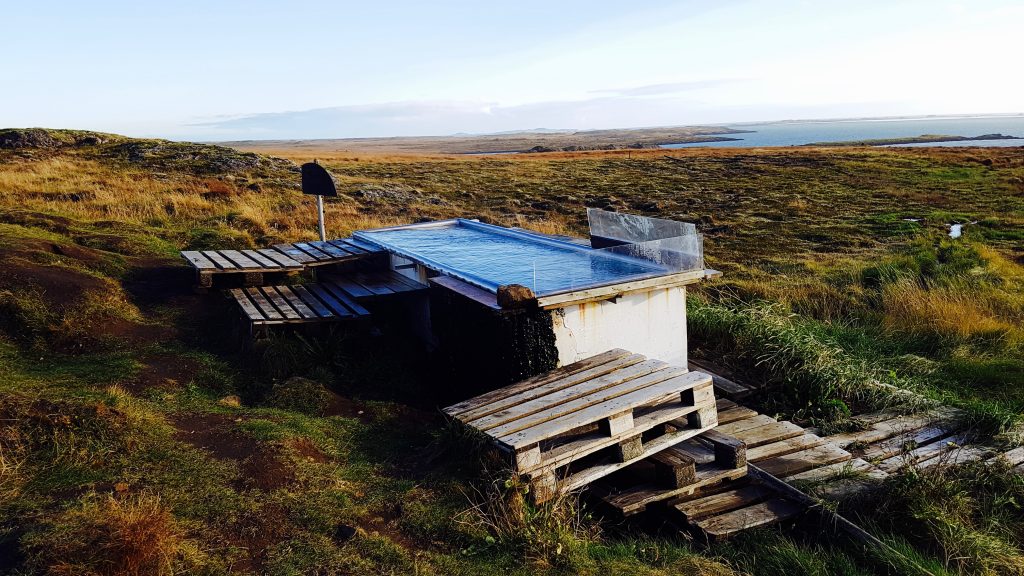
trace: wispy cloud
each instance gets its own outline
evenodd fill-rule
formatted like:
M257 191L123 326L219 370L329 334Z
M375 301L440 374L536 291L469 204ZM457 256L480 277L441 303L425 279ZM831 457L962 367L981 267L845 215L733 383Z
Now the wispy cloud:
M722 78L679 82L654 84L632 87L597 90L590 92L596 94L605 94L623 96L662 96L697 91L740 82L743 79L735 78Z
M703 108L705 103L676 96L661 96L652 92L644 95L608 95L588 99L540 102L516 105L504 105L492 102L450 101L411 101L332 107L298 111L260 113L227 118L215 117L193 122L189 126L200 138L212 140L257 139L303 139L357 137L439 135L457 133L489 133L529 128L584 129L679 124L694 122L694 110Z

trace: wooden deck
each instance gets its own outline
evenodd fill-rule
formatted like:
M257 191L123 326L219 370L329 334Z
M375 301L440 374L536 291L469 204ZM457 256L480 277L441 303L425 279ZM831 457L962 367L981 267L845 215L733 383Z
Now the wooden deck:
M303 270L307 268L362 259L382 252L381 248L348 238L322 242L304 242L288 244L278 244L270 248L254 250L223 250L181 251L182 257L196 269L200 286L211 287L213 275L222 274L245 274L247 285L257 285L262 283L262 275L266 273L285 273Z
M708 375L687 370L620 349L616 349L446 408L446 414L489 436L498 447L509 454L514 469L528 478L534 488L531 492L536 502L544 502L559 493L579 488L631 464L708 430L715 425L716 410L711 379Z
M387 296L425 290L427 286L411 280L395 272L382 271L378 272L358 272L347 275L330 275L320 282L290 285L238 288L227 291L240 308L254 335L262 334L268 326L291 324L309 324L346 321L367 317L370 313L363 305L365 301Z

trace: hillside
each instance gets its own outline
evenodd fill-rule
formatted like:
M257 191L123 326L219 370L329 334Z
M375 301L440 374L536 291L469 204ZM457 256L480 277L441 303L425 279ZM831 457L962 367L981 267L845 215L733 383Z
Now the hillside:
M193 277L176 254L181 249L264 246L278 241L315 238L315 210L298 189L298 168L310 150L266 147L269 156L220 146L135 139L92 132L0 129L0 373L0 574L262 573L273 574L599 574L904 574L909 568L813 534L767 530L705 549L657 527L629 527L605 520L572 500L537 509L525 505L515 482L480 466L469 439L445 427L436 408L452 400L432 376L430 357L385 329L376 338L276 338L247 348L225 300L192 290ZM688 307L695 354L726 365L742 377L766 384L761 410L824 429L845 429L852 411L886 400L866 393L868 380L903 387L968 411L978 432L1006 446L1019 441L1024 387L1024 156L1012 149L874 149L645 150L457 157L314 152L336 177L340 197L327 203L328 235L425 218L469 217L548 232L583 234L587 205L698 222L710 266L726 272L722 281L704 286ZM934 574L1022 573L1024 551L1024 480L1001 468L966 467L934 475L905 472L851 507L856 518ZM947 237L950 223L966 223L961 239Z

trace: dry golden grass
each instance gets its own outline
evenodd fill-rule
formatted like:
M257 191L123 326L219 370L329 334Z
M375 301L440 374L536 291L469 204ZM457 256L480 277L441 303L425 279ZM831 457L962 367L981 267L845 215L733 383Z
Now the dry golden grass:
M997 295L962 285L926 286L916 279L903 279L886 285L883 290L884 327L892 332L912 334L931 334L941 338L962 341L978 338L994 338L1001 339L1012 345L1024 341L1019 315L1006 308L1006 303Z
M156 495L138 494L120 499L108 496L88 499L81 505L67 510L57 521L43 547L35 552L32 563L47 574L58 576L159 576L172 573L175 561L188 550L182 532L169 510Z

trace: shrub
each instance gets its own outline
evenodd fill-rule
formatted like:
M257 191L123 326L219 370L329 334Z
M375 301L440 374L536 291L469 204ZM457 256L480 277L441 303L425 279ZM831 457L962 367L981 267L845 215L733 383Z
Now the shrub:
M53 575L126 576L170 574L177 559L183 557L186 551L181 531L170 512L155 495L141 494L120 500L110 497L89 497L79 506L69 509L56 518L44 529L26 537L29 565Z
M318 382L303 377L292 377L282 383L275 384L268 398L268 403L272 406L283 409L291 410L313 415L323 415L329 406L330 394L323 385Z

